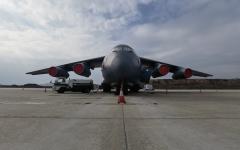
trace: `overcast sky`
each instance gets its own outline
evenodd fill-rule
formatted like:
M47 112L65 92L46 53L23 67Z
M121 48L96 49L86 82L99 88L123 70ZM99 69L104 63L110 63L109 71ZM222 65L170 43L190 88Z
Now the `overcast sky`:
M240 0L56 0L1 0L0 5L0 84L4 84L47 83L55 78L48 75L42 75L34 76L24 74L27 72L72 62L106 55L112 47L118 44L126 44L132 47L139 56L181 66L208 73L213 74L215 78L240 78ZM94 69L90 78L99 84L103 79L100 69ZM85 78L71 73L70 73L70 78ZM171 74L165 77L166 78L171 78Z

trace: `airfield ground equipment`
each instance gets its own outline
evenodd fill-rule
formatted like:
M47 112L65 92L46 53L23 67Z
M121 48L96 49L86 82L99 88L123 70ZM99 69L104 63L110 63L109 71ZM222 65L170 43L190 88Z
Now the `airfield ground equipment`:
M52 89L53 91L57 91L59 93L64 93L65 91L80 92L85 93L89 93L92 89L93 91L93 80L89 79L72 79L66 80L66 78L64 77L59 77L58 79L57 77L53 85Z
M147 83L144 87L144 91L148 94L149 93L154 93L154 89L152 85L148 84Z

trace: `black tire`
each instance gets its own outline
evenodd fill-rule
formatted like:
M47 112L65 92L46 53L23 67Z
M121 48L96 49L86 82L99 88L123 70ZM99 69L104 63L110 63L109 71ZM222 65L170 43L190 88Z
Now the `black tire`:
M103 92L111 92L111 89L109 88L105 88L104 87Z
M116 90L114 93L114 95L119 95L120 93L121 92Z
M124 95L128 95L128 89L126 87L124 90L123 88L123 93Z
M59 93L64 93L65 92L64 88L60 88L60 89L56 91Z
M90 93L91 90L88 88L84 89L83 88L82 93Z
M91 90L88 88L87 87L84 91L84 93L90 93Z
M131 92L139 92L140 88L139 84L135 84L131 87L130 91L131 89Z
M131 88L131 92L139 92L139 90L135 88Z
M115 90L114 95L119 95L120 93L120 87L116 87L116 92Z

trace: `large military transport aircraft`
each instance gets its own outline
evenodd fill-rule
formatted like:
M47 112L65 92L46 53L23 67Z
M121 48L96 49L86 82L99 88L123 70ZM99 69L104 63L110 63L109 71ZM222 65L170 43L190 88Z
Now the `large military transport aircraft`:
M135 52L130 46L121 44L116 46L112 48L111 52L105 56L100 57L71 63L52 67L31 72L25 73L35 75L44 74L48 74L53 77L64 77L69 78L69 71L73 71L77 74L82 76L89 77L91 74L91 70L94 70L94 68L102 67L102 73L104 80L101 85L104 92L110 92L113 87L117 88L115 94L119 94L120 90L120 86L123 85L123 93L128 95L128 88L133 92L137 92L140 88L139 82L148 83L151 76L154 78L164 76L170 72L173 73L172 78L175 79L184 79L189 78L193 76L207 77L212 75L196 71L189 68L186 68L158 61L148 59L138 56Z

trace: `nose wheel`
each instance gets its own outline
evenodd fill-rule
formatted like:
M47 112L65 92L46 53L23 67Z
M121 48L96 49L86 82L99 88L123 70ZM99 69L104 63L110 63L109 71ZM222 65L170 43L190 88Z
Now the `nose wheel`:
M116 92L115 90L114 95L119 95L120 93L120 89L122 85L123 91L123 94L126 95L128 95L128 86L123 84L121 84L120 86L119 84L116 88Z

